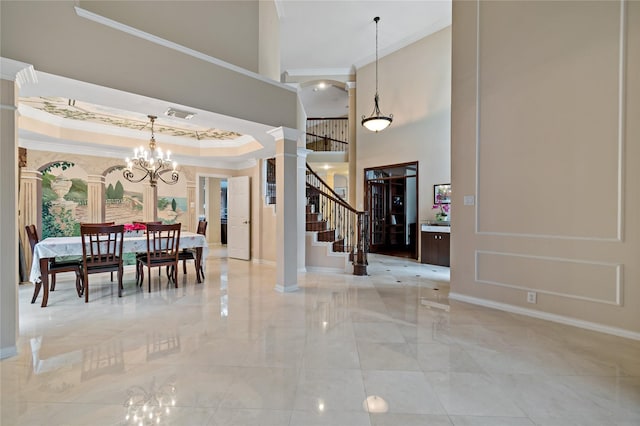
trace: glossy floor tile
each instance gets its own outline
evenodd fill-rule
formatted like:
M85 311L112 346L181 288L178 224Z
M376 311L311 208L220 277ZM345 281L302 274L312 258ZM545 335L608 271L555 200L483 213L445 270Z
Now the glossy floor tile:
M180 273L178 290L167 284L165 277L153 276L152 293L135 286L134 270L126 270L124 297L119 298L108 274L91 276L90 304L76 296L73 278L61 275L46 309L30 302L33 285L20 286L20 334L18 356L0 362L0 425L122 425L403 426L424 425L505 426L640 425L640 342L607 335L448 300L449 268L421 264L407 259L371 255L368 276L308 272L299 276L300 291L284 295L274 291L275 267L225 258L225 250L210 250L204 284L197 284L192 264L186 276Z

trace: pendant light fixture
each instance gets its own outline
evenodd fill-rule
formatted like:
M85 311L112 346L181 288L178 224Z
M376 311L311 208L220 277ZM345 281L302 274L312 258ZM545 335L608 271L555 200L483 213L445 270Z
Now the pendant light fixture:
M380 20L379 16L374 18L376 26L376 57L375 64L376 86L376 90L374 100L374 108L372 114L368 117L362 116L362 126L371 131L378 132L388 127L391 123L394 115L390 114L386 116L381 113L379 106L378 83L378 23Z

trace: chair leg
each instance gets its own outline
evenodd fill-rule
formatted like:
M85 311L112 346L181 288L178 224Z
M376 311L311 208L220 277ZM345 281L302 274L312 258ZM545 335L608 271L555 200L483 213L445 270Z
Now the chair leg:
M89 291L88 289L89 285L88 274L86 270L84 271L83 286L83 290L85 298L85 303L88 303L89 299Z
M121 264L118 271L118 297L122 297L123 287L123 267Z
M183 274L186 275L187 273L186 263L186 259L184 260L183 261Z
M110 276L111 281L113 282L114 280L113 275L113 271L111 271Z
M56 273L51 273L51 277L50 281L51 281L50 287L50 291L55 291L56 281Z
M42 282L39 280L35 281L34 292L31 302L32 304L35 303L36 300L38 295L39 295L40 288L42 287Z
M76 288L78 296L78 297L82 297L82 282L80 270L76 270L75 272L76 276Z
M148 288L149 294L151 291L151 267L152 266L148 265Z
M178 288L178 284L177 280L178 274L178 264L177 262L173 269L173 279L175 288Z

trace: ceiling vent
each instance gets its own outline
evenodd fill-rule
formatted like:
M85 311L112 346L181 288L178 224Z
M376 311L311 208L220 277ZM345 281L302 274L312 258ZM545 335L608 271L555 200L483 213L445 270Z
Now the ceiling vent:
M187 120L193 118L196 113L188 111L180 110L173 108L169 108L165 113L166 116L184 119Z

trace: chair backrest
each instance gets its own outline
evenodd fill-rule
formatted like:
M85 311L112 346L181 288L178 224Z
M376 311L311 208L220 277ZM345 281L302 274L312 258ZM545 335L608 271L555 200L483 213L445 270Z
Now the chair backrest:
M89 225L81 225L80 230L82 242L84 267L90 266L94 267L107 267L119 265L122 259L123 243L124 225L119 225L97 226L93 224Z
M206 235L206 231L208 222L205 220L201 220L198 222L197 233L202 235Z
M39 242L39 238L38 238L36 226L32 224L33 225L27 225L25 228L29 241L31 249L32 255L34 250L35 245Z
M114 220L110 222L92 223L81 223L81 226L110 226L115 224Z
M177 260L179 252L179 246L181 223L169 225L159 225L151 224L147 225L147 260L153 262Z

